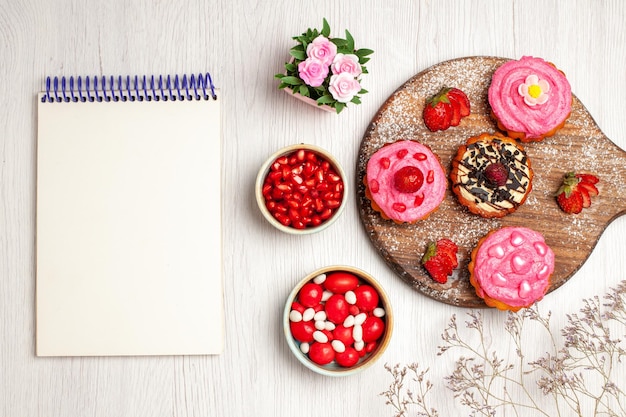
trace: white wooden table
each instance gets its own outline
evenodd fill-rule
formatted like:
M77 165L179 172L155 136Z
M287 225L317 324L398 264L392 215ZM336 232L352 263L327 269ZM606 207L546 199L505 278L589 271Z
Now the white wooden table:
M342 217L325 232L303 237L288 236L273 229L261 216L254 199L253 182L261 162L280 147L298 142L312 143L330 150L343 164L350 181L354 181L358 146L369 122L385 99L408 78L439 61L465 56L488 55L515 58L530 54L551 60L566 72L573 90L609 138L626 149L623 121L626 108L626 3L620 0L534 1L377 1L259 2L248 0L123 1L87 2L76 0L0 0L0 416L95 416L212 416L291 415L376 416L393 415L379 395L391 381L382 365L415 362L431 369L429 377L435 384L432 399L443 415L461 415L442 379L452 368L453 357L435 358L442 329L453 313L462 318L466 310L436 302L410 289L377 255L359 220L354 192ZM35 96L47 75L175 74L211 70L216 84L223 92L223 169L222 198L226 328L225 351L221 356L98 358L36 358L34 353L36 122ZM295 283L314 269L331 264L353 265L376 276L391 296L396 317L395 335L381 361L361 374L335 380L312 373L293 359L282 337L281 316L285 298ZM336 116L308 107L277 90L273 75L281 70L294 36L311 27L320 27L325 16L336 34L348 28L359 46L374 49L363 86L370 91L359 105ZM619 218L609 226L587 262L570 281L542 301L541 310L552 310L555 329L565 322L564 313L578 310L581 298L604 293L624 278L626 219ZM497 342L502 334L502 313L484 310L489 336Z

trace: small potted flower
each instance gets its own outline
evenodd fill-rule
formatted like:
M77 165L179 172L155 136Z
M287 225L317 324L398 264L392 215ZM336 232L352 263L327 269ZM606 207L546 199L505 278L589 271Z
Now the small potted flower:
M364 64L369 61L369 56L374 52L369 49L355 49L353 37L347 29L345 39L330 36L330 28L327 21L323 18L323 26L321 31L309 28L306 32L293 38L298 43L290 49L291 60L285 64L285 72L274 76L281 81L278 87L310 104L315 105L329 111L340 113L348 103L361 104L360 96L368 92L360 84L361 76L368 73Z

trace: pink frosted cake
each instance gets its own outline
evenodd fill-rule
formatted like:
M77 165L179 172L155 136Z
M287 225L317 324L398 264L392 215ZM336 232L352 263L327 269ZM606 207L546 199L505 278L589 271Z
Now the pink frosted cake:
M488 97L492 115L496 120L500 129L507 132L508 136L518 139L524 142L539 141L544 138L552 135L563 126L571 111L572 95L570 85L563 73L552 64L540 58L524 56L519 60L509 61L500 66L493 74L488 93Z
M546 244L542 235L536 231L523 227L506 227L492 231L479 241L477 247L472 251L471 260L468 266L470 273L470 282L475 288L477 295L483 299L487 305L503 310L517 311L522 308L529 307L544 296L549 286L549 279L554 270L554 253Z
M426 146L415 141L403 140L384 146L373 154L368 162L364 181L366 186L365 196L370 199L374 210L381 212L383 218L390 219L398 223L412 223L424 219L437 209L444 197L447 186L446 175L438 157Z

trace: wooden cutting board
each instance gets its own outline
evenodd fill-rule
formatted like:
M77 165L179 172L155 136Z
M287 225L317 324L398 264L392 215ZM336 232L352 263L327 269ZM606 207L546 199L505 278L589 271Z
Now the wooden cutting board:
M372 120L361 142L357 164L357 201L362 222L375 248L394 272L414 289L439 301L453 305L473 308L486 306L470 286L467 267L470 254L480 238L491 230L505 226L525 226L541 232L555 253L556 263L549 292L559 288L576 272L590 255L602 233L611 221L626 212L626 153L604 135L582 103L574 95L571 114L565 125L555 136L536 143L523 144L532 163L535 175L532 190L526 202L514 213L500 219L485 219L471 213L457 202L456 197L448 190L440 208L427 219L411 225L399 225L381 218L380 214L372 210L364 192L363 179L367 162L372 154L386 143L404 139L416 140L429 146L440 158L445 169L449 173L452 158L460 145L470 137L486 132L497 132L497 127L490 117L487 93L492 73L508 59L495 57L466 57L440 63L414 76L389 97ZM471 104L471 114L462 120L460 125L442 132L432 133L423 125L422 112L426 99L436 93L443 85L460 88L467 94ZM567 215L558 208L554 195L567 171L584 171L594 173L600 178L598 196L592 199L592 205L577 215ZM454 240L459 247L459 265L445 285L434 282L420 264L427 242L445 237Z

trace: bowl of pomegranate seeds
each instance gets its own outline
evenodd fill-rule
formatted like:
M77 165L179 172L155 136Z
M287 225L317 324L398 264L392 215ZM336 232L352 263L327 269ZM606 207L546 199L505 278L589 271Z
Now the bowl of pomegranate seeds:
M345 174L339 162L325 150L313 145L305 144L296 144L281 149L268 158L259 170L255 186L257 203L264 217L274 226L281 231L292 234L307 234L320 231L331 225L341 215L346 203L346 189Z
M388 346L393 330L393 316L389 299L381 285L370 275L363 271L349 266L329 266L318 270L310 274L298 283L287 298L283 316L284 333L290 350L303 365L316 372L328 376L347 376L361 371L369 367L379 359Z

